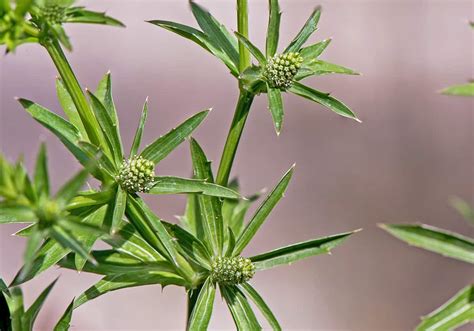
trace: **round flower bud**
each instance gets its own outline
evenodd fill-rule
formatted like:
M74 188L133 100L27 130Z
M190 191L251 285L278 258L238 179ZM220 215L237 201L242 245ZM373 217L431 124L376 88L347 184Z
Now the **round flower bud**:
M250 259L245 258L238 256L240 257L220 257L216 258L211 267L211 279L215 282L226 285L234 285L246 282L250 280L254 276L255 272L255 267Z
M65 17L65 8L58 5L47 5L41 9L41 14L44 19L50 24L61 24L63 21Z
M129 192L145 192L149 191L153 183L154 177L154 163L151 161L146 159L141 156L134 156L129 159L124 161L120 170L117 180L123 189Z
M273 88L277 88L283 91L288 89L292 84L294 76L296 75L304 59L296 52L290 52L288 53L280 54L276 55L268 61L265 67L264 72L264 76L269 85Z

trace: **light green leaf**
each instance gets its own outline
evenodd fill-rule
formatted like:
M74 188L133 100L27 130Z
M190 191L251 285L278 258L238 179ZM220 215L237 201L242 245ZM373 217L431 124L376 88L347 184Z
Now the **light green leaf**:
M267 84L267 92L269 107L272 117L277 135L279 135L281 131L284 116L283 103L280 89L272 88Z
M293 82L293 84L289 91L295 94L311 100L324 106L336 113L336 114L356 120L357 122L361 122L357 117L348 107L338 100L332 97L327 93L321 92L313 89L309 87L297 82Z
M117 185L117 190L115 198L114 207L112 217L111 233L115 233L118 225L122 220L125 214L126 205L127 201L127 193L122 189L120 185Z
M210 250L219 257L223 249L223 240L224 236L223 229L223 222L221 210L221 203L218 198L199 194L198 199L206 237L205 243L210 243L211 245ZM199 144L195 140L191 138L190 143L194 174L195 178L205 180L208 182L213 183L213 177L210 163Z
M331 38L324 40L315 44L302 48L300 52L300 56L304 59L302 64L304 65L316 59L325 50L332 40Z
M39 152L37 156L34 175L34 183L35 189L38 195L49 196L49 177L47 165L47 159L46 144L42 142Z
M166 272L146 272L141 271L137 272L133 272L110 275L106 276L79 296L74 303L74 309L89 301L107 293L113 291L125 288L149 285L159 284L163 286L171 285L184 286L185 284L184 280L180 277L174 274Z
M248 283L244 283L240 285L240 286L248 297L251 299L269 323L273 331L274 330L282 330L282 328L271 310L256 290Z
M23 293L20 287L14 287L9 290L10 295L6 297L7 302L10 309L11 317L11 326L14 331L18 330L22 330L23 326L22 325L22 319L24 315L24 302Z
M82 139L87 139L88 136L75 105L69 93L65 87L61 79L57 77L56 82L56 90L59 102L62 108L65 113L71 124L77 128L79 132Z
M257 319L247 299L244 295L240 289L235 286L221 286L220 289L223 296L232 315L235 324L238 330L244 331L245 330L261 330L262 328L259 324Z
M300 69L295 77L295 80L301 80L307 77L315 75L336 74L359 75L359 73L354 71L351 69L341 66L320 60L313 60L308 63L303 65Z
M90 160L94 160L97 164L96 168L90 170L92 175L98 179L102 181L106 178L114 179L116 174L117 170L116 166L106 154L98 147L88 142L84 141L80 141L78 144L81 149Z
M272 191L262 203L257 210L251 220L247 225L245 229L238 239L234 249L234 255L239 255L251 240L270 213L279 201L282 198L292 176L294 168L293 165L282 178Z
M67 210L71 210L78 209L86 207L98 206L103 205L108 203L115 194L114 190L110 189L98 191L90 191L80 192L68 203Z
M474 210L468 203L461 199L456 197L455 197L451 199L451 205L469 222L473 225L474 225Z
M191 193L199 193L211 196L234 199L238 199L242 196L233 190L213 183L209 183L203 180L197 179L189 179L177 177L167 176L165 177L156 177L153 185L148 193L153 194L168 194Z
M44 289L38 297L22 317L22 319L24 330L33 330L33 325L39 312L43 305L47 297L54 286L57 280L56 278L45 290Z
M211 317L214 303L215 295L215 286L209 277L205 282L200 292L189 319L188 326L188 331L194 331L207 330Z
M31 270L32 265L35 258L36 254L41 246L43 241L43 234L40 230L36 229L36 230L32 232L27 241L27 243L24 255L24 263L23 270L26 274L27 273Z
M116 19L106 15L105 13L86 10L81 7L74 7L66 10L66 19L63 21L66 23L76 23L97 24L106 25L120 27L126 27L123 23Z
M49 231L50 235L65 248L67 248L82 256L83 258L95 263L95 261L86 248L74 237L70 231L66 230L61 227L57 226L53 226Z
M427 316L422 317L422 322L416 328L417 331L446 331L453 330L458 327L467 323L474 321L474 285L469 285L460 291L453 297L450 300Z
M279 38L280 22L281 14L279 6L278 0L269 0L269 19L267 32L266 43L266 54L267 58L273 57L277 51Z
M334 248L343 242L351 235L358 231L353 231L311 240L287 246L265 253L254 256L250 258L255 265L257 270L265 270L276 266L290 264L297 261L311 256L328 253Z
M197 127L204 119L210 110L206 110L199 113L193 116L174 129L173 129L165 135L161 137L156 140L151 144L144 149L140 155L146 159L153 161L155 164L159 162L164 158L187 138Z
M179 218L184 227L191 233L198 238L205 238L202 218L199 205L198 198L197 194L187 194L187 201L185 209L185 215Z
M137 154L140 146L143 134L144 126L147 118L148 110L148 97L145 101L141 115L138 127L137 127L133 141L130 153L130 157L131 157Z
M10 203L1 201L0 204L0 224L17 223L30 223L36 221L37 219L36 215L33 210L29 207Z
M68 331L70 327L70 323L72 318L74 299L69 305L64 313L58 322L55 326L53 331Z
M239 41L249 50L252 55L256 58L260 65L264 65L266 63L266 59L264 54L252 43L246 37L241 34L237 32L234 32L234 33Z
M474 82L464 84L456 85L446 88L441 91L442 94L460 96L474 96Z
M89 170L87 168L80 171L73 177L62 186L58 191L55 196L56 201L60 206L65 207L69 201L73 199L81 188L82 188L85 183L87 179L89 174Z
M284 53L293 52L297 52L301 49L303 45L309 38L317 29L317 25L319 21L321 13L321 10L318 6L313 12L295 38L291 42L287 48L285 49Z
M99 83L95 93L95 95L106 109L113 124L117 126L117 132L118 130L118 123L119 125L118 117L112 94L112 87L111 74L109 70L103 77Z
M442 255L448 257L454 258L465 262L474 263L474 240L455 233L427 225L418 225L402 224L398 225L394 224L381 224L380 227L394 236L399 239L406 242L411 245L431 251Z

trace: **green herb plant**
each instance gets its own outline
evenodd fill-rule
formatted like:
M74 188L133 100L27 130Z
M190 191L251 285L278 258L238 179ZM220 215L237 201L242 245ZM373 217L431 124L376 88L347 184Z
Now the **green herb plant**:
M86 23L123 26L121 22L104 14L73 6L73 0L0 0L0 41L10 53L23 43L36 43L44 47L60 74L56 82L57 95L65 116L61 116L34 102L23 98L17 100L34 119L53 133L84 167L54 194L50 192L46 147L41 145L33 175L29 176L21 159L14 164L2 156L0 160L0 223L28 223L15 235L27 237L23 266L8 287L2 280L0 290L0 325L7 330L18 331L32 330L35 319L54 282L42 293L29 309L25 311L20 286L53 266L104 275L102 279L74 299L54 329L68 330L73 310L93 299L114 290L144 285L179 286L186 290L188 305L186 329L201 330L208 328L217 290L223 295L238 330L256 330L262 328L254 312L254 307L258 308L273 330L283 329L267 304L250 283L257 271L291 263L311 256L328 253L356 231L347 232L294 244L246 258L243 252L284 194L293 174L294 166L289 169L262 202L251 217L246 216L248 209L261 196L242 197L237 180L229 180L239 141L255 96L266 92L276 132L281 133L283 118L282 92L289 92L311 100L341 115L359 121L354 113L345 105L328 94L301 84L303 78L333 73L356 74L353 70L318 59L331 40L304 46L317 27L321 12L319 8L315 9L298 34L285 49L278 53L280 14L278 0L269 0L269 19L265 52L260 51L248 38L248 1L237 0L237 31L233 35L206 10L193 2L189 4L201 30L170 21L154 20L149 22L193 41L224 62L238 82L239 98L216 175L201 146L190 135L209 114L209 110L201 111L144 147L142 138L148 112L148 99L144 104L131 147L126 150L122 141L116 107L113 100L111 74L107 72L94 91L82 89L63 51L63 47L70 50L71 44L63 27L65 23ZM192 178L155 175L155 166L185 140L189 140L193 173ZM187 194L186 212L175 225L162 219L143 201L143 195ZM99 241L108 245L108 249L96 250L93 245ZM251 56L258 62L252 65Z

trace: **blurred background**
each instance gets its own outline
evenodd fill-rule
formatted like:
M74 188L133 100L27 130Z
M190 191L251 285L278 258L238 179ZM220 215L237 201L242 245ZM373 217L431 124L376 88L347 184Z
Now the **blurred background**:
M285 171L296 161L296 171L285 198L273 212L245 254L249 255L299 241L360 228L364 229L335 250L333 255L315 257L292 265L258 273L252 281L288 330L411 330L418 322L420 316L433 310L474 279L472 266L407 246L376 227L379 222L423 222L474 236L474 232L449 205L448 198L455 195L474 203L473 148L473 99L440 95L437 91L446 86L467 81L473 76L473 32L466 22L474 17L473 1L370 0L282 0L281 45L286 45L297 32L316 5L323 5L323 15L313 41L333 37L333 42L321 58L359 70L363 76L332 76L311 79L310 86L329 92L349 105L362 118L362 124L338 116L309 101L290 95L285 95L286 117L283 131L279 138L275 135L265 96L256 98L237 156L233 174L238 176L246 195L274 185ZM191 42L144 22L150 19L165 19L195 25L186 0L79 1L95 10L104 10L126 23L127 29L80 25L67 27L75 49L69 58L83 86L94 88L105 71L112 71L115 101L118 108L124 140L130 146L143 102L149 95L150 109L144 140L149 142L193 114L207 107L213 107L211 114L195 134L210 158L217 163L232 116L237 96L236 82L220 62ZM52 181L57 188L79 166L55 137L30 118L13 98L19 96L29 98L61 114L55 94L55 70L45 51L35 44L19 47L16 53L2 57L0 62L1 150L12 160L23 154L30 169L41 141L48 143ZM183 330L185 321L185 294L181 288L149 286L123 290L103 296L75 310L72 330ZM50 330L70 301L97 280L98 276L58 269L48 271L24 286L29 303L57 274L61 277L39 318L38 330ZM0 231L0 275L9 283L21 265L24 241L10 235L18 229L14 226L1 226ZM161 175L189 176L190 171L189 146L185 143L162 163L156 171ZM267 0L252 0L250 4L251 40L263 46L267 19ZM184 196L148 198L158 215L169 220L184 210ZM229 27L235 30L235 1L202 0L202 4ZM217 298L211 326L215 330L233 329L230 315L221 299Z

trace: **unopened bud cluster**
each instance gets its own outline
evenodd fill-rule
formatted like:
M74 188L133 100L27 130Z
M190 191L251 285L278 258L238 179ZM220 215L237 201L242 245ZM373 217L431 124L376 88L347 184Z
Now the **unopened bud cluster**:
M154 163L151 161L146 159L141 156L134 156L129 159L124 161L121 168L117 179L123 189L129 192L145 192L149 191L153 183L154 177Z
M294 77L297 73L303 61L303 59L298 52L287 52L289 53L279 54L270 59L266 65L264 72L264 76L271 87L280 89L284 91L291 87Z
M41 13L43 18L50 24L60 24L64 21L65 15L65 8L61 6L57 5L47 5L41 9Z
M215 282L222 284L230 285L234 285L246 282L250 280L254 276L255 272L255 267L250 259L245 258L238 256L240 257L218 257L213 263L211 269L211 279Z

